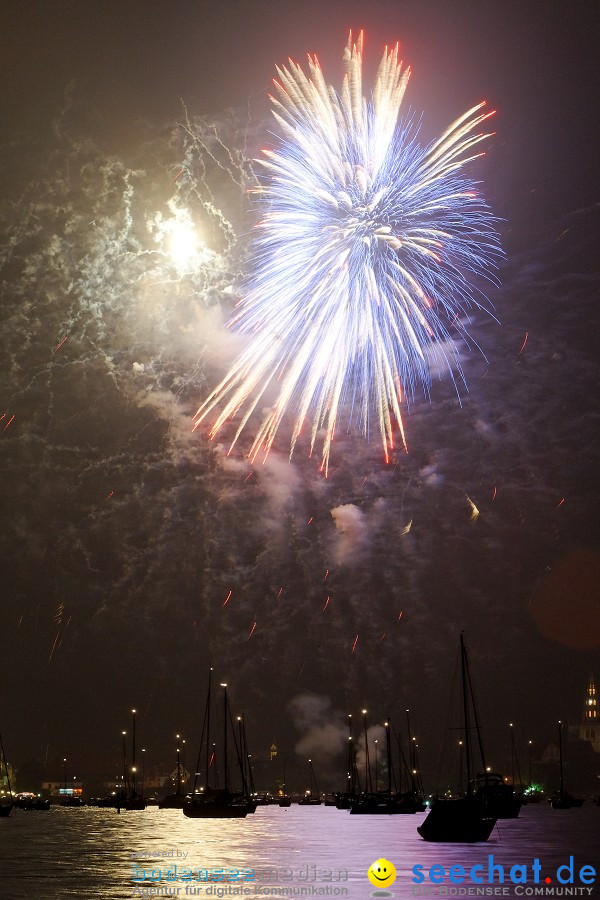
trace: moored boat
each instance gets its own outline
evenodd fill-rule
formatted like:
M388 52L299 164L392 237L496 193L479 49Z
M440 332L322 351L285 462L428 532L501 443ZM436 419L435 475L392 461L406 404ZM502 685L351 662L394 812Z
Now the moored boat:
M564 789L563 766L562 728L562 723L560 720L558 724L559 742L560 785L558 792L550 798L549 802L554 810L562 810L574 808L580 808L584 802L584 798L576 798Z
M486 793L478 794L474 791L471 776L472 769L471 718L476 731L483 771L486 771L483 747L472 687L463 635L460 635L460 653L462 684L463 721L467 793L462 797L450 799L440 798L435 800L424 822L416 829L425 841L451 843L470 843L487 841L496 822L496 817L490 813Z
M10 780L10 777L1 735L0 733L0 742L1 762L4 769L8 790L8 798L0 800L0 817L8 817L11 813L14 806L14 802Z
M231 791L229 784L228 749L229 713L226 684L221 685L224 689L223 720L223 758L224 762L223 787L211 787L210 782L210 772L214 754L210 741L211 711L211 693L212 669L210 669L203 727L192 794L183 803L183 814L189 818L244 818L257 807L248 799L240 748L238 750L238 760L242 782L242 792ZM197 781L202 753L206 749L206 782L203 789L197 789Z

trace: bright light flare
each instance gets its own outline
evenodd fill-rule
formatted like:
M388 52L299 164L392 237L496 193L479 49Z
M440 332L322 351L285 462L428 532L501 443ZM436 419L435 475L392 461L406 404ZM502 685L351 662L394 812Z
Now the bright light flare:
M169 254L177 269L189 269L194 258L198 254L200 247L200 242L194 226L190 220L182 216L178 219L170 220L166 223L168 235L168 248Z
M170 218L164 218L162 213L158 213L149 223L149 228L161 253L167 257L180 275L194 271L199 267L206 264L214 263L215 254L204 245L190 212L186 207L180 207L173 198L168 205L170 213Z

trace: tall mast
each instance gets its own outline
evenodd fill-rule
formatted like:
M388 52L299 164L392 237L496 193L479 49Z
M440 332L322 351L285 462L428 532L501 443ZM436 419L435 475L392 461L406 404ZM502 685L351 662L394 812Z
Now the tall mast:
M136 755L136 709L132 709L133 724L132 745L132 796L136 797L136 763L135 759Z
M6 758L3 744L1 734L0 735L0 749L2 756L2 762L3 762L6 775L10 798L12 803L12 791Z
M385 723L386 735L386 749L387 761L388 783L387 794L388 792L388 800L391 800L392 790L392 761L391 746L390 723L390 719L389 716Z
M365 743L365 793L372 793L372 784L369 753L367 722L367 710L363 708Z
M208 792L209 786L209 774L211 746L210 743L210 716L211 694L211 689L212 667L209 668L208 687L206 710L207 722L207 728L206 761L206 789Z
M461 660L462 688L463 694L463 710L464 732L465 748L467 783L467 795L471 795L471 745L470 732L469 709L467 690L467 675L466 654L462 632L460 636Z
M228 765L227 728L228 707L227 702L227 684L222 682L220 686L224 688L224 739L223 743L224 749L224 786L225 790L228 790Z
M350 795L354 797L355 789L354 757L352 738L352 716L350 713L348 716L349 733L348 742L348 776L350 780Z
M560 773L560 796L563 797L563 791L564 787L563 782L563 765L562 742L562 723L559 719L558 727L559 741L559 751Z
M416 769L414 740L411 732L409 708L406 711L407 722L408 740L409 761L410 777L413 794L416 794L415 769Z

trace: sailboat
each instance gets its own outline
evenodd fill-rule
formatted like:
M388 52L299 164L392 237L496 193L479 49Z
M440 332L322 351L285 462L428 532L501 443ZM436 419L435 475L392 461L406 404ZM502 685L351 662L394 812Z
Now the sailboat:
M348 789L337 794L336 803L336 807L341 810L349 810L356 801L360 790L360 782L358 772L357 763L352 731L352 715L348 714L349 731L348 742L348 756L346 777L349 783Z
M560 720L558 724L559 742L560 781L560 786L559 791L550 801L553 809L560 810L574 808L578 808L582 806L584 801L582 798L576 798L564 790L563 769L562 731L562 723Z
M181 769L180 752L179 735L177 735L177 746L176 750L177 762L177 787L175 793L165 796L158 804L159 809L181 809L186 799L181 790Z
M461 633L460 640L460 650L462 685L464 741L466 761L467 791L463 797L451 799L436 799L427 817L417 831L425 841L436 842L469 843L487 841L496 822L488 810L486 796L473 791L472 780L471 715L475 725L483 770L486 771L483 749L478 719L475 707L464 639Z
M378 786L377 763L377 755L375 761L375 791L360 795L350 807L350 814L383 814L390 815L410 813L416 813L416 804L412 796L412 805L407 804L404 797L400 797L392 792L392 769L393 771L391 748L391 723L389 719L385 722L386 742L387 774L387 790L380 791ZM367 768L366 779L367 785L371 786L366 723L365 721L366 764Z
M286 779L285 758L283 761L283 780L282 785L281 792L278 796L277 801L279 807L286 808L290 807L292 802L289 796L286 791Z
M299 805L312 806L321 805L322 802L320 797L320 793L317 784L311 759L308 760L309 766L309 770L310 788L299 802Z
M2 801L0 804L0 816L5 817L9 816L13 808L14 804L12 790L10 782L10 778L1 735L0 736L0 749L2 757L2 763L6 776L9 795L9 799L8 803Z
M211 764L214 758L211 754L210 734L211 716L211 688L212 668L209 672L208 689L204 720L192 795L183 803L183 812L186 817L195 818L245 818L249 811L247 800L243 793L231 792L229 784L228 753L228 725L229 709L227 699L227 684L220 685L224 688L224 719L223 738L224 784L223 788L211 787L209 775ZM199 772L205 732L206 734L206 783L203 791L195 789ZM238 753L238 762L241 762Z
M131 777L130 784L131 788L131 792L123 797L122 808L128 811L142 811L146 809L146 803L144 798L141 793L138 793L136 785L136 775L137 771L136 762L136 710L132 708L132 754ZM125 742L125 732L123 732L124 772L124 786L128 783L126 765Z

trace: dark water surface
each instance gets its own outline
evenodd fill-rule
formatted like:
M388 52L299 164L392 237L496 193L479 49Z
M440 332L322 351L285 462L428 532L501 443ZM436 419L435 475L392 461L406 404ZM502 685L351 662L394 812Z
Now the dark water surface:
M382 857L394 863L398 878L388 888L396 897L429 896L590 896L578 875L585 864L600 872L600 807L588 805L579 810L555 811L543 804L524 808L516 821L500 821L487 844L467 845L425 844L415 830L424 816L353 816L334 808L264 807L244 820L214 821L189 820L176 810L117 813L113 810L53 808L49 813L14 811L9 819L0 819L0 900L27 898L120 898L142 896L342 896L367 899L374 889L365 874L373 861ZM254 880L209 883L183 880L183 866L195 871L222 868L254 870ZM504 868L504 885L488 886L488 855ZM567 864L574 857L574 884L560 887L556 877L558 867ZM527 866L527 885L511 883L510 870L513 865ZM448 871L452 865L464 867L467 876L461 885L449 882ZM436 887L429 880L429 868L436 864L444 867L445 881ZM484 881L479 893L468 872L473 865L482 864ZM426 881L419 885L412 883L414 865L422 865ZM147 875L137 889L132 879L135 865ZM539 884L535 886L532 865L536 857L541 862ZM588 885L594 898L600 896L600 876ZM175 880L167 881L165 876L174 863L178 866ZM161 870L161 880L150 880L151 870Z

